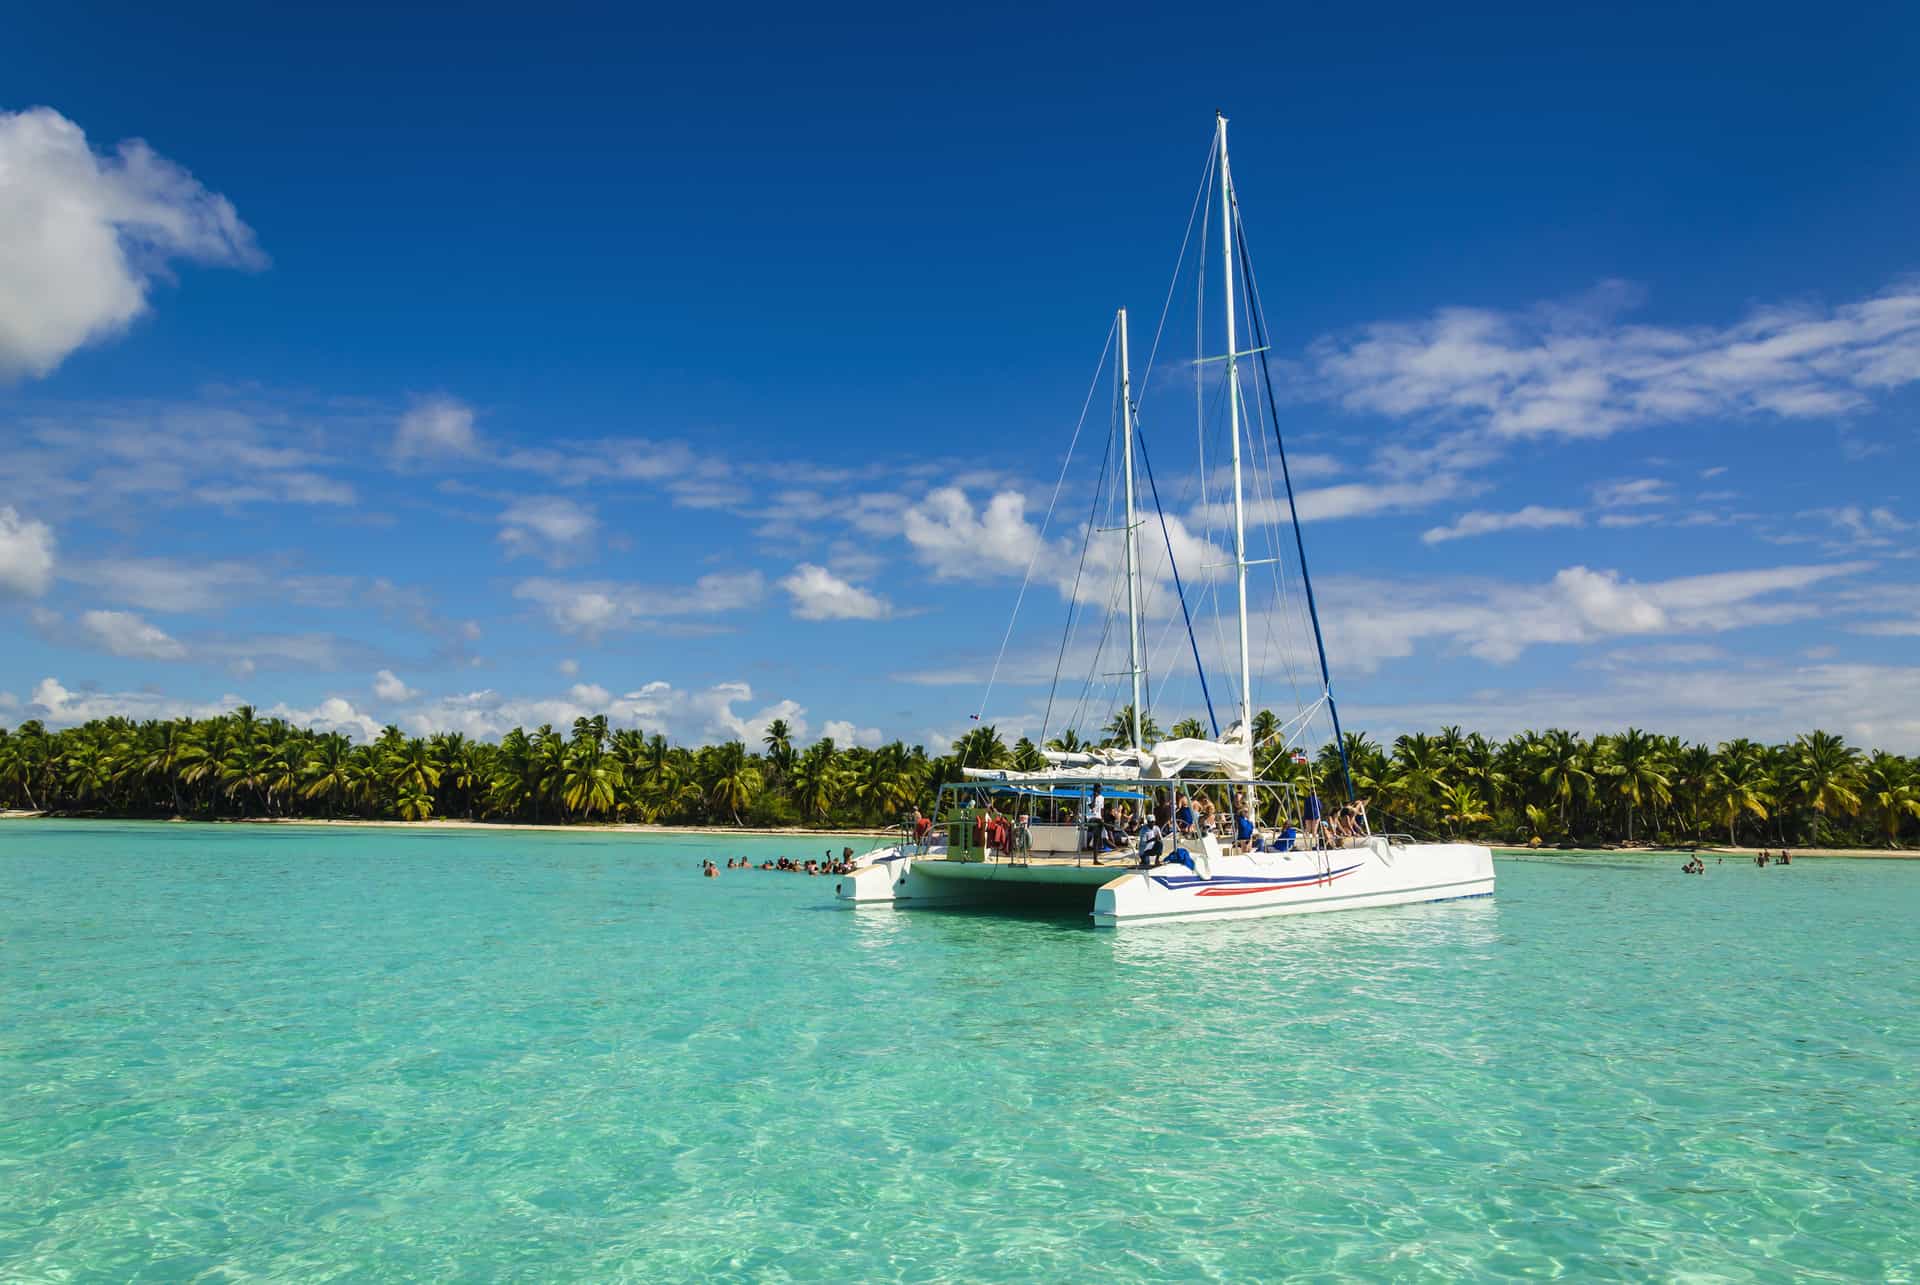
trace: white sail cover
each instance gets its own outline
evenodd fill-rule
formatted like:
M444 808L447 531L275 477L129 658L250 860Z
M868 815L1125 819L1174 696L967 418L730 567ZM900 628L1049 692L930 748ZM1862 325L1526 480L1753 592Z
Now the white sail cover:
M966 777L1014 782L1043 782L1053 780L1111 780L1170 779L1186 775L1219 775L1236 781L1253 779L1252 747L1246 727L1236 722L1220 740L1180 738L1159 742L1149 750L1137 751L1129 747L1072 751L1042 751L1051 767L1035 772L970 768L962 769Z
M1250 738L1244 725L1236 722L1219 741L1196 738L1171 739L1157 743L1148 755L1143 776L1155 778L1171 778L1188 774L1192 768L1202 773L1212 773L1235 780L1251 780L1254 774Z

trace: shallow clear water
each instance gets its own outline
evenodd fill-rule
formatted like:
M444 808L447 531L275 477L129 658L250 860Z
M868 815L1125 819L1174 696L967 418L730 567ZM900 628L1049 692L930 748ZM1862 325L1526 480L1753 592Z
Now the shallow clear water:
M8 822L0 827L0 1278L934 1279L1567 1276L1584 1278L1885 1279L1920 1261L1919 864L1805 859L1783 870L1731 863L1685 879L1675 858L1505 859L1495 900L1245 923L1094 932L1077 919L828 909L832 880L744 870L697 878L698 855L818 855L827 841Z

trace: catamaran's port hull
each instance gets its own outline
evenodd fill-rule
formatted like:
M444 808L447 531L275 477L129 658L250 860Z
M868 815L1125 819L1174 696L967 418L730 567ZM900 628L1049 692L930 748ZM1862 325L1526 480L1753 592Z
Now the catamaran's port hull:
M1393 844L1380 837L1357 847L1284 854L1249 854L1219 857L1195 870L1173 864L1143 871L1106 866L1059 864L967 863L901 856L859 869L836 885L841 905L919 907L1057 904L1086 907L1097 927L1330 912L1488 896L1495 890L1491 850L1470 844Z

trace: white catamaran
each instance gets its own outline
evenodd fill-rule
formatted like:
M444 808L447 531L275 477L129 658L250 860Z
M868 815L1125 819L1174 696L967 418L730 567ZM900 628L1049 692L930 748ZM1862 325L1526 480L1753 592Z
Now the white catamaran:
M1145 744L1141 574L1134 469L1138 421L1129 368L1126 312L1116 316L1115 403L1121 441L1125 591L1131 704L1124 713L1126 744L1114 748L1049 750L1039 771L972 767L940 790L934 815L911 824L902 841L871 853L836 884L836 898L848 908L1016 904L1047 901L1086 905L1098 927L1188 920L1249 918L1488 896L1495 889L1491 851L1475 844L1417 842L1407 835L1374 833L1352 786L1276 411L1274 439L1319 666L1319 696L1256 745L1247 586L1249 566L1278 559L1248 559L1242 452L1243 420L1249 428L1239 362L1267 350L1229 169L1226 119L1221 116L1209 161L1219 192L1226 345L1224 395L1231 448L1233 570L1237 602L1238 719L1211 739L1182 735ZM1330 717L1346 806L1326 814L1315 779L1264 779L1255 772L1256 753L1270 763L1307 763L1294 748L1321 707ZM1117 810L1148 819L1174 817L1162 838L1141 843L1114 821ZM1248 298L1244 349L1235 296L1244 288ZM1216 832L1202 819L1215 803L1226 822Z

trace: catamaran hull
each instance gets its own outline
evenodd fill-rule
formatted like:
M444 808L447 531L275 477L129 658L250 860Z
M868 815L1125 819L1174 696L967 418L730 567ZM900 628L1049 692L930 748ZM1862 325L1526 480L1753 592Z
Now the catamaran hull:
M1466 844L1396 844L1377 838L1362 846L1287 854L1250 854L1218 858L1196 872L1177 865L1129 873L1102 886L1096 895L1092 916L1097 927L1214 919L1238 919L1380 907L1487 896L1494 892L1493 856L1488 848Z
M1060 902L1088 905L1097 927L1326 912L1488 896L1495 890L1491 850L1470 844L1393 844L1380 837L1357 847L1282 854L1248 854L1197 861L1198 870L1171 864L1147 870L1123 870L1110 866L954 862L893 853L842 877L836 887L839 903L848 908L890 906L907 908Z

